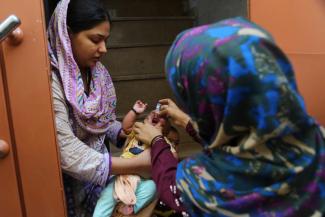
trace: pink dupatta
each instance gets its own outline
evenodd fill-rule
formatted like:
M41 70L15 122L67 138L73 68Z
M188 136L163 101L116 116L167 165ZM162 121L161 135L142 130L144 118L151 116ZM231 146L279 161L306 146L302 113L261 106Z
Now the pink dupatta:
M67 25L67 13L70 0L61 0L58 4L53 14L49 24L48 31L49 50L51 63L52 67L59 72L61 79L66 99L72 108L75 117L78 123L81 127L89 132L98 134L107 132L110 122L115 121L116 96L111 77L105 67L99 62L91 69L92 77L90 88L89 97L85 94L83 82L80 70L73 56L70 39L68 34Z

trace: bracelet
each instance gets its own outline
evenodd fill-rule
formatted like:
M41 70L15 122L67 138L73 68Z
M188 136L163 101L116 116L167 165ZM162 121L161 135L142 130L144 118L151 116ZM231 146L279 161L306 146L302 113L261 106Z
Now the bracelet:
M161 139L165 139L164 138L162 135L159 135L155 136L152 140L150 144L151 146L159 140Z
M132 111L137 115L141 114L139 113L132 107L131 110Z

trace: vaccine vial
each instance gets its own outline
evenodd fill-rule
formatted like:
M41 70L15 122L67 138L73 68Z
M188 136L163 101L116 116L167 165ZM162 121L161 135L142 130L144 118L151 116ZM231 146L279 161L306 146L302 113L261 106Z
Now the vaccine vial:
M158 113L160 112L161 104L159 103L157 103L156 107L155 112Z

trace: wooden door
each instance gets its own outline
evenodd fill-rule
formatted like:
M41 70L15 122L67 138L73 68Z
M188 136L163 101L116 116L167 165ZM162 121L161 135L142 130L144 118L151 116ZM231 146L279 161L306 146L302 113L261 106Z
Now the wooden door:
M63 188L55 133L50 84L49 61L47 53L47 41L45 31L45 23L42 0L1 0L0 15L0 22L6 19L9 15L14 14L21 19L21 28L24 34L22 43L18 45L12 45L9 39L1 42L1 48L0 99L0 139L4 140L10 145L10 152L4 159L0 159L0 215L6 217L26 216L31 217L60 217L66 216L65 209Z
M321 124L325 125L325 75L324 71L325 67L325 28L323 27L325 22L325 1L321 0L250 0L249 8L251 20L261 25L271 32L280 46L288 56L294 67L299 88L305 100L307 108L311 115L315 117Z
M0 68L0 139L2 140L0 145L1 152L4 151L4 145L11 147L8 154L0 157L0 205L1 215L5 216L9 216L22 217L22 211L20 203L20 197L18 189L22 189L18 185L16 167L15 162L16 162L12 145L9 122L8 119L8 112L6 104L5 94L5 90L1 67ZM0 48L0 57L2 57L2 53Z

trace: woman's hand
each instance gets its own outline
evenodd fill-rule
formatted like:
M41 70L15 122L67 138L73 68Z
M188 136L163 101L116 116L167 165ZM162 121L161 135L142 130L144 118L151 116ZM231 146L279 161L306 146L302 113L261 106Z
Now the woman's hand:
M145 119L144 123L138 122L135 123L133 129L134 130L136 139L137 139L146 144L151 144L151 141L157 136L162 135L162 129L159 123L154 126L149 123Z
M163 99L159 100L159 102L161 105L159 116L166 116L176 125L185 128L190 120L190 117L180 109L179 108L171 99Z

